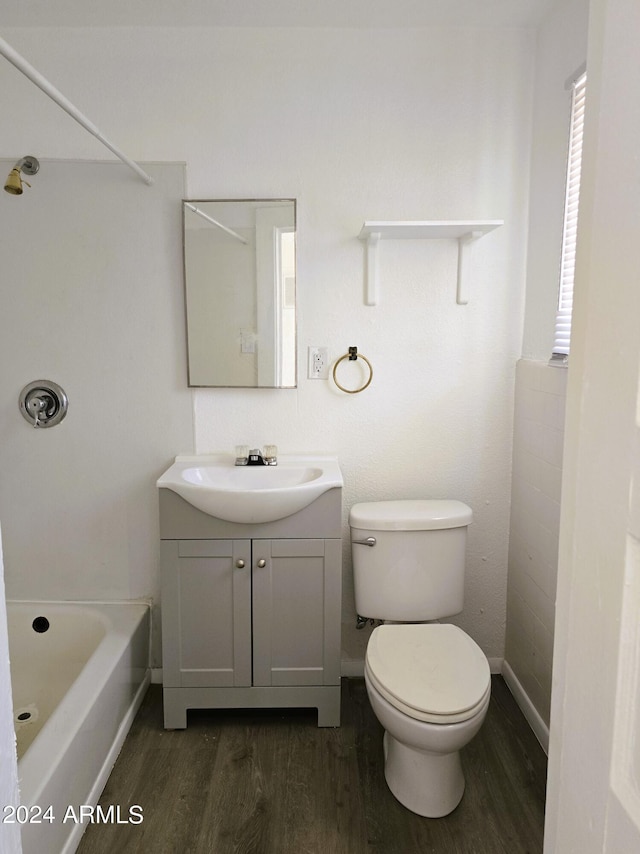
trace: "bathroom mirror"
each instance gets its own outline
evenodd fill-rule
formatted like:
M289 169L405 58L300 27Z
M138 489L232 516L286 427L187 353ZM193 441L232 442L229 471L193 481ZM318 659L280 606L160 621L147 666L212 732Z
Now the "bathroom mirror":
M183 200L183 218L188 360L188 384L193 387L296 387L296 285L295 258L296 202L292 199L261 199L257 200Z

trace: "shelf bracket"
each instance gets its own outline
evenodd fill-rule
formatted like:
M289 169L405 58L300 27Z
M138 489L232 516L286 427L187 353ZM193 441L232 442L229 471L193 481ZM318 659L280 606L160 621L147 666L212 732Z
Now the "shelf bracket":
M469 264L465 260L469 253L469 244L483 236L484 232L479 230L473 230L468 233L463 235L458 238L458 259L457 282L456 302L461 305L465 305L469 303L468 282L468 276L466 272L466 268Z
M367 235L366 242L366 260L365 283L365 304L371 306L377 305L378 299L378 244L381 236L379 232L373 232Z

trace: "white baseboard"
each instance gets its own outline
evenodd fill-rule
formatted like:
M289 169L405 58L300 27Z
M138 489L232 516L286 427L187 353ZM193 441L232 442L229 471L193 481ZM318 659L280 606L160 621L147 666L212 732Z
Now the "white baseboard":
M540 715L535 708L529 697L514 673L507 661L503 661L502 674L509 689L532 729L546 754L548 754L549 744L549 729Z

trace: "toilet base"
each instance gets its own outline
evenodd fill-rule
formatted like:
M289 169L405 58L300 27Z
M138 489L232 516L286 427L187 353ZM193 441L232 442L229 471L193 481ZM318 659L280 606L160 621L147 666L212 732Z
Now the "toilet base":
M429 752L406 746L385 731L384 735L385 777L388 787L396 799L409 810L424 817L439 818L449 814L459 805L464 792L465 782L462 770L459 751L442 754Z

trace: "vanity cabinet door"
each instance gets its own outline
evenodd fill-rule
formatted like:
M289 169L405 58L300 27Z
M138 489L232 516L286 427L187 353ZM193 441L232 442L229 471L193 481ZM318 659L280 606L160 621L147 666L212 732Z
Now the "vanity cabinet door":
M253 685L258 686L307 686L338 685L340 680L340 603L341 599L340 540L308 539L253 540Z
M162 542L162 619L163 641L163 682L166 687L223 687L246 686L251 685L251 540L178 540Z

